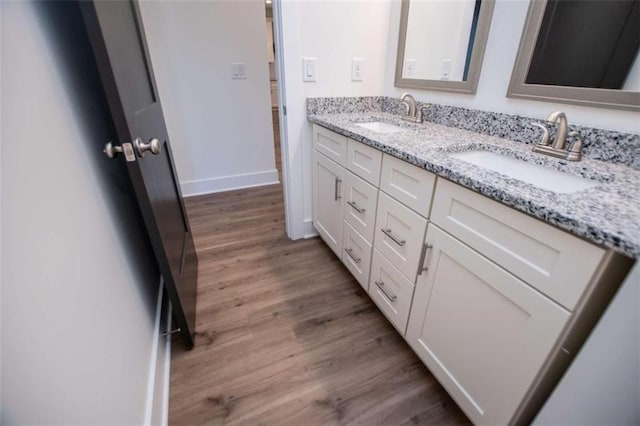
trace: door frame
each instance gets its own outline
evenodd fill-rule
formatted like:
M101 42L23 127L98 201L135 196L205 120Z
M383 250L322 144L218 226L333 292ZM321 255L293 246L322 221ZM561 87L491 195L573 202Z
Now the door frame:
M295 216L293 210L291 181L289 156L288 129L287 122L285 76L284 50L283 41L283 29L281 0L273 0L272 7L275 51L275 60L277 80L278 102L278 109L280 140L281 153L282 181L285 216L285 228L287 236L291 239L301 238L294 232L293 220Z

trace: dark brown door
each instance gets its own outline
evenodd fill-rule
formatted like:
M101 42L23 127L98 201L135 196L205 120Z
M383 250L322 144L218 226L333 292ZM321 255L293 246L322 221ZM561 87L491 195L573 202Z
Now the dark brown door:
M110 152L114 157L113 161L125 161L165 285L172 307L174 319L187 348L193 347L193 335L195 323L197 260L190 228L176 174L166 127L148 52L138 5L129 0L105 1L79 1L119 140L114 143L115 149ZM121 147L124 153L115 152Z

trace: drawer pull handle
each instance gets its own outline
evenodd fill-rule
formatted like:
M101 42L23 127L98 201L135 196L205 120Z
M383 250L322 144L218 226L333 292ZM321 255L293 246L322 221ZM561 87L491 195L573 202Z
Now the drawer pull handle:
M397 244L400 246L404 246L406 243L406 241L404 240L400 240L392 234L392 233L391 229L386 229L382 228L381 231Z
M353 261L357 264L361 262L361 258L357 257L353 254L353 249L349 248L346 248L345 250L346 252Z
M365 213L366 210L357 206L356 202L352 201L348 201L347 204L349 205L355 210L359 213L361 214Z
M334 201L338 201L341 197L342 198L339 194L339 186L342 181L342 180L337 177L335 178L334 195Z
M383 294L392 302L394 302L397 300L397 296L389 293L385 288L384 286L384 282L375 280L375 283Z
M428 266L425 266L425 263L427 252L429 252L432 247L433 249L432 245L427 243L423 245L423 249L421 255L418 265L419 265L418 275L420 275L424 272L428 270Z

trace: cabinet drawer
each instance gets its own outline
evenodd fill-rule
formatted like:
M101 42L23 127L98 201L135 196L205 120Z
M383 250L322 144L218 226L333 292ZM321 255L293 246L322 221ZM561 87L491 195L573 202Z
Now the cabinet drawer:
M388 155L384 155L383 160L380 184L380 188L385 192L414 210L424 217L429 217L429 211L435 183L435 175L409 163Z
M410 209L380 191L379 195L374 242L374 246L403 274L413 283L415 280L424 237L426 228L427 220Z
M440 227L464 242L570 310L574 309L578 300L598 266L605 252L600 248L486 197L448 181L439 178L432 210L432 221Z
M382 152L361 143L348 138L347 147L347 168L354 173L378 188L380 177L380 172L382 164Z
M313 131L314 149L323 154L332 160L344 167L346 165L347 149L347 139L346 137L320 126L313 124Z
M432 247L427 260L428 271L417 280L406 337L410 345L474 424L508 424L519 404L534 380L569 318L570 313L488 259L430 223L427 233L427 240Z
M409 319L409 312L413 295L414 285L402 275L394 265L377 250L374 247L371 262L371 277L369 281L369 295L376 304L398 331L404 336L407 329L407 323Z
M372 299L390 321L403 336L405 335L414 289L414 285L408 280L379 252L374 247L372 258L371 276L369 287L369 294Z
M343 246L342 261L356 279L365 290L368 290L370 268L372 247L370 243L365 240L350 224L345 221L343 231Z
M351 173L346 171L346 176L344 188L345 199L344 208L344 217L347 222L366 239L369 243L373 243L375 218L378 195L378 189Z

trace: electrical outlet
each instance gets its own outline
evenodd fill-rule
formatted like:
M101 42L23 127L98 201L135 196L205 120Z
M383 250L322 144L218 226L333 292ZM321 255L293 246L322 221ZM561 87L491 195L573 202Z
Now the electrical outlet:
M353 58L352 61L351 80L354 81L363 81L363 75L364 59L358 58Z
M245 79L247 78L246 71L246 64L244 63L232 63L231 72L232 70L232 79Z
M303 67L303 82L315 82L317 77L317 59L314 57L302 57Z

